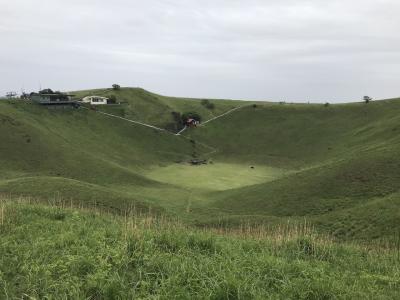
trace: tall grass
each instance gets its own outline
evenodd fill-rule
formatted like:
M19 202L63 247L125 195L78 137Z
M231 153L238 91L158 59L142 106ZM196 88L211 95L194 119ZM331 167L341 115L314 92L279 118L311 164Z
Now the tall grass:
M142 209L137 209L135 205L127 205L124 209L105 206L100 204L95 201L89 202L76 200L72 198L64 198L55 192L53 197L46 199L29 196L14 196L10 194L0 194L0 218L2 225L4 222L7 204L34 205L43 205L52 208L61 213L66 210L77 210L99 216L106 216L114 219L123 220L122 224L127 235L138 230L170 230L174 229L189 230L216 235L234 237L242 239L261 240L273 240L275 245L282 245L286 243L300 238L311 239L321 245L326 245L326 247L337 244L343 244L361 249L367 251L372 251L381 253L394 251L400 255L400 231L395 233L393 238L372 240L368 242L348 242L338 241L328 234L323 234L319 232L310 221L304 218L302 222L288 220L288 221L274 225L262 224L256 224L248 222L241 223L237 226L228 226L224 223L214 225L205 227L194 227L183 222L178 217L174 217L156 212L152 212L151 207L146 211Z
M1 204L4 208L3 221L0 232L0 298L73 299L129 299L133 298L188 299L370 299L395 299L399 296L400 284L400 271L396 249L380 250L375 246L368 249L361 245L339 244L327 236L318 235L310 223L289 223L275 227L257 226L245 224L237 228L194 228L175 219L139 211L134 207L127 208L123 213L115 214L100 206L89 206L68 201L51 201L43 204L37 199L21 197L17 199L2 199Z

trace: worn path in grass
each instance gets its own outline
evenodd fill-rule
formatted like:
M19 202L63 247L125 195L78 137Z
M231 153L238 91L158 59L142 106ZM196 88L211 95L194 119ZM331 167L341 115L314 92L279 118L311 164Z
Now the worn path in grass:
M149 124L129 119L116 115L97 110L93 110L97 113L122 120L131 123L150 128L160 131L173 134L171 131ZM220 118L230 114L239 109L243 108L245 106L240 106L229 110L204 122L198 126L204 126L207 124ZM214 147L204 143L197 141L197 145L198 144L210 150L209 152L203 154L208 158L210 158L212 154L218 152L218 149ZM186 126L174 135L179 136L181 136L183 132L189 128ZM89 108L83 106L84 110ZM184 138L188 139L185 135Z
M204 126L208 123L218 119L232 113L233 112L245 106L240 106L232 109L231 109L228 111L212 118L200 124L199 126ZM184 128L179 131L176 135L180 135L188 129L188 128L186 125Z
M97 113L105 115L111 117L116 118L121 120L139 125L157 130L161 131L170 132L162 128L141 122L125 118L114 114L108 113L94 109L93 111ZM80 106L84 109L90 110L90 109L84 106Z
M97 113L122 120L127 122L146 127L154 129L160 131L172 134L174 134L174 133L168 130L149 124L129 119L113 114L97 110L93 110ZM204 126L208 123L215 120L227 115L243 107L244 106L241 106L234 108L224 113L206 121L199 126ZM212 151L203 154L207 157L212 157L210 156L218 151L218 149L216 148L201 142L196 142L200 145ZM179 136L189 127L186 126L174 135ZM83 106L81 107L89 110L87 107ZM185 136L182 136L187 139L189 139Z

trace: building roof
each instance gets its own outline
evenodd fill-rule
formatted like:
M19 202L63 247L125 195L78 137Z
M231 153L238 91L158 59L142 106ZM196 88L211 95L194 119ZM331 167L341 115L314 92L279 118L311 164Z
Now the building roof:
M60 96L60 95L65 96L69 96L71 97L76 95L68 94L61 93L63 94L57 93L34 93L35 95L46 96Z
M91 98L106 99L110 99L109 98L101 96L100 96L90 95L92 96L87 96L82 99L86 99Z

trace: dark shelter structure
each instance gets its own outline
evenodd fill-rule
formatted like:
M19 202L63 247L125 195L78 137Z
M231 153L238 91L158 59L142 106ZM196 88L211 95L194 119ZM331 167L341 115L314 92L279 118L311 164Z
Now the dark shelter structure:
M79 103L77 101L73 101L72 99L73 95L68 94L56 91L57 92L54 92L50 89L45 89L40 91L38 92L40 93L31 93L29 96L30 100L37 103L42 105L57 106L68 106L79 107Z

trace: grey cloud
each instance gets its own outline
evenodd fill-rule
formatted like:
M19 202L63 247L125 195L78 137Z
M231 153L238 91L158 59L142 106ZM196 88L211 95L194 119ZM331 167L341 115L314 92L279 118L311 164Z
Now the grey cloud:
M162 94L181 96L271 100L334 102L358 100L365 94L380 98L400 96L397 79L400 74L400 39L398 35L400 4L397 0L332 1L300 0L266 1L258 0L241 1L233 0L165 0L134 1L124 0L106 1L82 0L78 1L48 0L36 1L24 0L0 1L0 35L2 43L0 50L0 94L10 90L37 90L39 81L45 86L68 90L107 86L115 82L128 86L140 86Z

